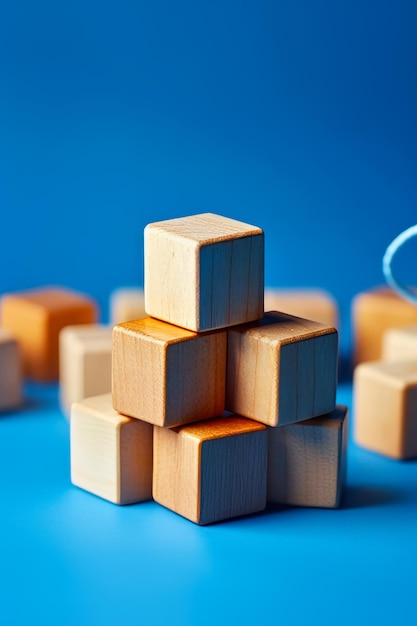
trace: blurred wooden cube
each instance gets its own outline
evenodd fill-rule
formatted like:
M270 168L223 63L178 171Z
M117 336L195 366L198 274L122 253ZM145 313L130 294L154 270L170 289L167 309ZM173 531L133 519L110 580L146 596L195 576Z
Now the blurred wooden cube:
M60 347L59 351L60 357L60 401L62 410L66 415L70 414L71 403L85 398L111 392L112 337L112 328L105 325L92 324L84 325L66 326L59 335Z
M227 337L225 331L198 334L152 318L146 318L139 320L127 322L114 326L113 332L112 383L114 408L121 413L161 426L173 426L209 418L220 414L224 411Z
M146 317L144 301L144 293L143 289L134 287L125 287L114 290L111 294L110 299L110 321L111 325Z
M220 418L172 429L154 428L154 451L153 496L157 502L196 523L203 525L241 515L253 513L263 510L266 504L267 432L266 428L260 424L236 416Z
M103 394L72 404L70 430L71 466L71 480L73 484L102 498L117 504L131 504L151 499L152 487L153 428L150 424L118 414L112 407L111 394Z
M355 439L358 444L368 449L396 459L405 459L417 457L417 361L368 362L360 364L354 370L354 409Z
M395 328L389 329L384 333L382 343L382 360L392 361L417 360L417 325L400 328Z
M339 324L339 308L335 299L327 292L321 289L289 289L265 288L264 305L265 311L280 311L295 316L316 321L332 327L338 328Z
M97 315L97 307L93 299L82 294L62 288L43 288L31 291L6 294L2 297L1 306L1 322L3 327L8 330L18 340L22 355L24 372L27 377L39 382L51 382L58 379L59 369L59 333L64 327L70 325L95 323Z
M339 506L346 475L346 464L348 411L347 407L338 405L332 413L294 424L268 429L268 475L267 498L269 502L295 506L335 508Z
M335 329L310 320L306 320L279 312L268 312L259 322L229 329L228 340L226 409L271 426L293 423L331 412L335 406L338 353L338 337Z
M356 295L352 302L352 318L354 341L354 359L356 364L363 362L381 359L383 338L385 331L391 328L408 326L417 323L417 307L399 296L392 289L385 288L376 288Z
M264 280L264 235L260 228L214 214L208 213L149 224L145 229L145 307L148 315L193 331L201 332L259 319L263 314Z
M7 330L0 328L0 411L7 411L17 408L22 402L22 376L20 352L18 343Z

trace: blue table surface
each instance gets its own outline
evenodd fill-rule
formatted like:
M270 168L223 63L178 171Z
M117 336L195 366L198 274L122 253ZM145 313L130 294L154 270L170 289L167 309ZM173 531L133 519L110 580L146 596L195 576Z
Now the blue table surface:
M353 413L351 409L347 485L340 510L271 507L262 513L201 528L153 502L120 508L71 485L69 468L69 425L59 409L57 386L26 385L26 406L17 413L0 416L0 480L1 486L0 547L0 624L170 624L339 623L409 623L415 621L415 577L417 558L417 462L397 462L357 447L352 440ZM352 388L349 382L338 386L337 401L352 407Z

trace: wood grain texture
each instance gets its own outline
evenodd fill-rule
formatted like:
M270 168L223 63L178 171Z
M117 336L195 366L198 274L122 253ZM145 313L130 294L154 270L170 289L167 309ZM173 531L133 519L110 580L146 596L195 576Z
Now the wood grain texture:
M22 403L23 396L22 389L22 372L20 352L18 343L7 330L0 328L0 412L8 411L19 407Z
M72 403L89 397L111 392L112 337L112 327L98 324L84 325L67 326L59 334L59 353L60 359L59 378L60 406L65 415L69 416Z
M151 499L152 486L153 427L147 423L118 414L112 407L111 394L103 394L73 404L71 411L70 438L71 448L71 481L75 485L98 496L117 504L129 504Z
M331 412L335 406L337 375L338 341L337 331L332 327L328 327L316 322L277 312L268 312L259 322L229 329L228 334L227 382L226 387L226 408L231 411L271 426L293 423Z
M408 326L417 323L417 307L399 296L389 288L382 287L367 291L356 295L352 302L352 320L354 340L354 361L356 365L362 362L378 360L382 358L382 347L384 333L391 328Z
M387 361L396 361L413 360L417 361L417 325L400 328L395 328L389 329L384 333L382 341L382 360Z
M110 321L111 325L141 318L146 317L144 299L144 293L143 289L134 287L125 287L114 290L111 294L110 299Z
M354 405L355 427L354 434L356 443L368 449L396 459L405 459L417 457L417 360L384 362L380 361L363 363L356 367L354 373Z
M207 213L149 224L145 229L145 308L149 315L190 330L201 332L259 319L263 315L264 255L264 235L260 228L214 214Z
M228 416L205 421L195 425L189 425L171 429L154 427L154 452L153 497L157 502L196 523L203 525L238 516L264 510L266 503L267 430L263 425L235 416Z
M268 430L268 474L267 501L274 503L298 506L336 508L339 504L346 477L346 462L348 411L346 406L338 405L332 413L301 422Z
M203 334L198 334L152 318L146 318L117 325L113 328L112 377L113 401L114 408L124 414L161 426L171 426L188 423L212 417L221 414L224 410L225 395L227 335L225 331L219 331Z
M1 324L18 340L22 355L24 373L28 378L41 382L48 382L57 381L59 374L59 333L65 326L79 324L89 324L95 322L98 314L97 306L94 300L84 295L64 288L52 287L17 293L5 294L1 301Z
M339 308L338 304L331 294L324 290L320 289L291 289L265 288L264 305L265 311L281 311L288 314L322 323L328 326L338 328L339 324Z

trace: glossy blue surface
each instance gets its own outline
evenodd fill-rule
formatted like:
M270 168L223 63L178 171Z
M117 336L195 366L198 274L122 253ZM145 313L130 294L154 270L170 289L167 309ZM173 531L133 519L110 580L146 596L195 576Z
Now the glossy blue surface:
M0 532L0 624L111 624L116 623L189 625L275 623L317 624L388 623L406 623L414 613L415 564L417 557L417 462L396 462L362 450L350 442L348 457L348 483L340 510L288 508L271 508L263 513L202 528L152 502L119 508L69 484L69 426L58 407L56 387L27 387L28 406L17 414L0 417L0 485L1 501ZM349 384L339 386L338 401L351 406L351 390Z

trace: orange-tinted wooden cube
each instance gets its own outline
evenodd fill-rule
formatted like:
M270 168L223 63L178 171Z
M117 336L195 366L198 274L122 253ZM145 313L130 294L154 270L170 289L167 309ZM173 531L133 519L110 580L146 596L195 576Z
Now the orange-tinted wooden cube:
M11 293L3 295L1 303L1 325L13 335L19 343L23 361L24 374L30 379L41 382L50 382L58 379L59 365L59 333L63 327L70 325L95 323L99 311L94 300L88 296L66 289L58 287L51 287L22 292Z

